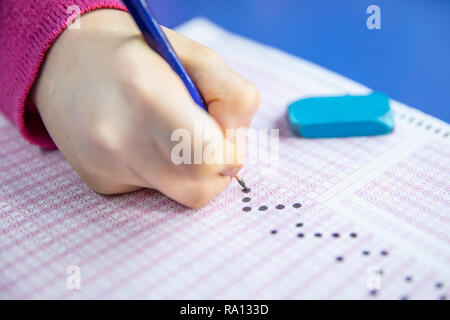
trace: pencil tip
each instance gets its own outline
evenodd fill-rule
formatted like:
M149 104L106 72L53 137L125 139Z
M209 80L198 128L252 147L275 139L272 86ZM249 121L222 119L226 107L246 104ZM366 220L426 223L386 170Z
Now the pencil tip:
M243 178L239 179L237 179L238 183L242 186L245 192L248 192L250 190L247 186Z

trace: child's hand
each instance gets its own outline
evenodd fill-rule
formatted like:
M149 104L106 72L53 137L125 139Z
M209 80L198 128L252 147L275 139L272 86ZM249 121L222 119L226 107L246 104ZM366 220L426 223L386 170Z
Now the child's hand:
M85 182L97 192L105 194L123 193L145 187L157 189L171 198L190 207L201 207L228 185L233 175L241 166L237 163L231 165L221 164L176 165L170 160L171 148L179 142L171 142L172 131L178 128L185 128L193 134L194 123L200 121L203 128L215 130L221 134L228 128L248 127L259 105L259 94L255 88L237 74L209 49L173 31L165 29L166 34L201 92L209 107L209 115L195 104L179 78L165 61L148 46L128 13L114 10L96 10L81 17L81 30L65 30L49 52L33 93L33 98L48 130L60 150Z

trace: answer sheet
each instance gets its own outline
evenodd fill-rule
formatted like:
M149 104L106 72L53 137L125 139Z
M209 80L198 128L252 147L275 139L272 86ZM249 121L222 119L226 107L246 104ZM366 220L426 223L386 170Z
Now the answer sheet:
M449 124L392 100L391 105L395 112L396 128L392 134L384 136L337 139L304 139L292 135L287 127L286 114L287 105L297 99L312 96L368 93L369 89L309 62L227 32L204 19L194 19L180 27L179 31L215 50L221 57L261 91L262 104L251 126L258 129L279 128L279 169L271 174L258 164L245 166L243 173L252 191L244 194L235 181L203 209L190 210L149 189L118 196L101 196L90 190L70 167L59 151L45 151L24 141L10 122L0 115L0 298L57 298L72 299L91 298L276 299L322 298L340 299L447 299L450 293L450 130Z

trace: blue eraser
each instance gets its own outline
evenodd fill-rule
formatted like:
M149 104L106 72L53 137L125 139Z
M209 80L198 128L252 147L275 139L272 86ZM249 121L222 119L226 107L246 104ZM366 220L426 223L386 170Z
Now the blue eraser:
M303 137L313 138L349 137L356 136L366 136L387 134L393 131L394 127L394 118L390 107L388 95L376 92L366 95L358 96L350 95L331 97L315 97L297 100L289 105L288 110L288 118L290 127L292 132Z

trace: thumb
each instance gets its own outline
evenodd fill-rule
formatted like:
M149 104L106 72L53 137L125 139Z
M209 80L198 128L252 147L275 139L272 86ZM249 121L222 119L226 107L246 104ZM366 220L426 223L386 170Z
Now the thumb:
M251 84L239 75L216 54L208 48L184 36L166 28L164 28L165 33L173 45L175 50L179 56L201 93L208 106L210 115L219 123L223 130L229 129L246 128L250 125L250 123L260 104L260 96L258 90Z

